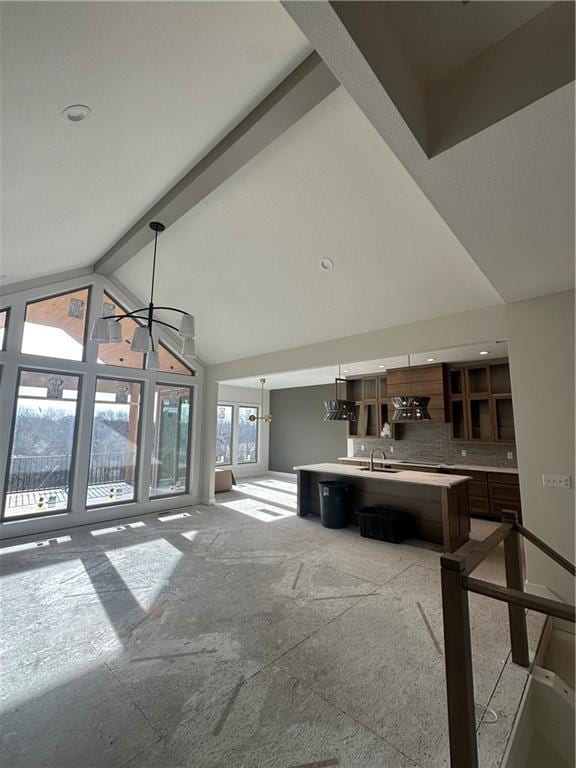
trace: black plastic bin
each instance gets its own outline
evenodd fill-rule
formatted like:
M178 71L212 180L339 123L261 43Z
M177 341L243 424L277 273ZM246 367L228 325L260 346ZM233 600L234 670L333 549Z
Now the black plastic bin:
M409 535L410 515L404 511L390 508L366 507L358 511L358 520L361 536L394 543L400 543Z
M347 482L338 480L325 480L318 482L320 501L320 510L321 522L324 527L333 528L342 528L347 526L347 504L349 485Z

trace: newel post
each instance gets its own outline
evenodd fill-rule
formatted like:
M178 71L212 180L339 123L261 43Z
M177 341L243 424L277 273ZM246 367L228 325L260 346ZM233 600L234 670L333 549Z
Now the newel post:
M504 540L506 580L507 587L524 592L524 565L522 536L515 527ZM508 608L512 658L513 662L525 667L529 667L529 653L526 616L526 610L520 606L509 603ZM503 510L502 520L515 526L518 522L516 511Z
M478 759L476 730L470 625L468 593L462 584L465 573L465 557L461 555L447 554L441 557L441 577L443 612L445 656L450 752L452 768L478 768Z

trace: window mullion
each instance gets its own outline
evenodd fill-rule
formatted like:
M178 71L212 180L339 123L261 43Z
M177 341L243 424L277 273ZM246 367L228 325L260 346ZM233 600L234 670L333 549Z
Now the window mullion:
M141 502L145 502L149 501L150 495L150 474L151 468L154 438L154 413L155 381L145 381L144 388L143 406L141 412L140 442L141 440L139 455L137 499Z
M76 434L76 444L73 448L73 475L71 508L72 514L83 515L86 511L86 504L91 445L91 441L96 385L96 375L92 370L81 376L81 384L78 427Z

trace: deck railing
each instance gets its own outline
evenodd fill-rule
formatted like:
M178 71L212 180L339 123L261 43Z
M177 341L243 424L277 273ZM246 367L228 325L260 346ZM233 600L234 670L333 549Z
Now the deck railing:
M30 492L68 487L72 457L71 453L58 455L41 455L13 456L11 460L7 492L12 493ZM88 485L94 485L129 481L135 459L135 452L91 453Z
M526 616L527 609L574 622L576 614L575 607L566 603L530 594L524 592L524 564L522 536L528 540L574 576L576 572L575 566L559 554L518 522L516 512L504 511L503 523L485 540L467 554L444 554L441 559L441 575L450 752L452 768L478 768L478 760L468 593L471 592L508 603L512 661L525 667L529 667L529 655ZM506 587L469 576L492 549L504 541Z

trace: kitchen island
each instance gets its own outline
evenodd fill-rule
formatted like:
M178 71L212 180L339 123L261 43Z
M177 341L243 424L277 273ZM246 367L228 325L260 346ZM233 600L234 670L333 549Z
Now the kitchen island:
M323 463L294 467L298 477L297 512L299 516L320 515L320 500L318 486L319 480L344 480L351 485L350 499L350 523L359 509L368 506L392 507L409 513L412 523L411 537L441 545L445 551L453 552L468 540L470 529L470 518L468 496L468 485L470 478L464 475L445 475L397 469L368 469L335 463Z

